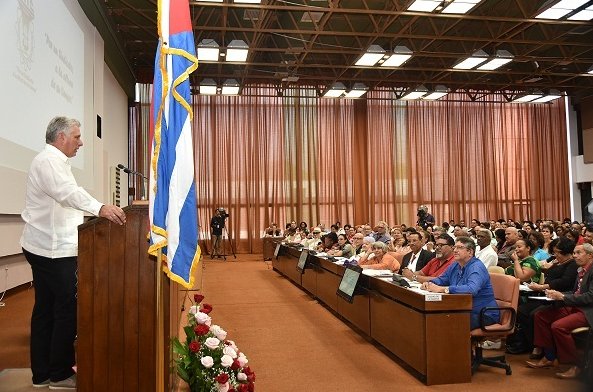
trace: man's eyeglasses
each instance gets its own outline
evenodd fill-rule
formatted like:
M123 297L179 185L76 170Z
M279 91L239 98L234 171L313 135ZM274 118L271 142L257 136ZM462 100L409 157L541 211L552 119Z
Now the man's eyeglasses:
M468 248L462 245L457 245L459 246L454 246L454 249L461 250L467 249Z
M447 243L436 243L435 245L435 249L436 248L444 246L449 246L449 244Z

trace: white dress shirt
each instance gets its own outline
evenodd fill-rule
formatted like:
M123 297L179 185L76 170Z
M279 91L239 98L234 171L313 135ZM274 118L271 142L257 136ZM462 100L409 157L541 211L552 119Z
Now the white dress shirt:
M419 256L420 252L421 254L421 249L419 252L415 254L413 252L409 264L405 267L408 269L414 272L418 271L416 269L416 268Z
M33 254L50 258L72 257L78 255L78 232L77 228L83 221L85 211L97 216L103 204L99 202L81 187L78 186L72 173L68 157L55 147L47 143L44 150L37 155L32 162L28 176L25 208L21 215L25 222L25 226L20 242L22 247Z
M484 248L477 251L475 256L483 263L486 267L487 268L491 266L496 266L498 262L498 256L497 254L491 245L488 245L488 246Z

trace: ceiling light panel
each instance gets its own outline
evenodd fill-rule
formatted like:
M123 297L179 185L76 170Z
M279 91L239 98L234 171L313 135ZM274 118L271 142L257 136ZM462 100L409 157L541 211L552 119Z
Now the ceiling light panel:
M542 97L544 95L540 94L529 94L522 96L513 100L512 102L515 103L524 103L529 102Z
M355 65L360 66L371 66L375 65L378 61L384 57L385 53L384 49L377 45L371 45L367 50L365 54L364 54L356 61Z
M593 6L591 6L569 17L568 20L578 20L583 21L592 20L593 18Z
M563 17L588 2L590 0L562 0L550 8L535 16L535 18L542 19L552 19L557 20Z
M409 11L426 12L431 12L435 10L439 5L442 1L440 0L416 0L409 6L407 10Z
M455 0L444 8L441 12L447 14L465 14L477 5L482 0Z
M531 103L545 103L561 98L561 95L548 95L531 101Z
M401 54L393 54L386 60L380 65L383 67L398 67L400 66L412 57L411 55Z

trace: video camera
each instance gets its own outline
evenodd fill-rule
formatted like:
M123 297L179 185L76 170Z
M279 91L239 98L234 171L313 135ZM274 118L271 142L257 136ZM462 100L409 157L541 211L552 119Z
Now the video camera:
M417 211L417 216L422 219L422 218L426 217L427 213L424 209L420 208Z
M228 219L229 215L224 208L220 207L219 209L218 207L218 211L220 215L221 216L226 219L227 217Z

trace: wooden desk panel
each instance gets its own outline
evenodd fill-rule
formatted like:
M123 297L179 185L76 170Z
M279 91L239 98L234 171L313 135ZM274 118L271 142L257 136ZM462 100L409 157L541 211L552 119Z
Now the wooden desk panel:
M423 314L411 308L401 304L381 295L376 294L371 297L370 304L371 309L370 314L371 331L370 336L421 374L426 374L426 347L425 333L426 335L425 323ZM468 326L468 338L467 340L469 344L469 323Z
M337 299L337 312L346 319L365 333L365 334L370 335L370 297L368 293L360 295L356 295L353 300L353 304L348 302L338 295Z
M318 268L316 271L317 279L317 298L323 302L329 307L333 310L337 312L338 308L337 302L338 298L336 291L338 287L341 280L341 277L330 272L322 268Z
M312 295L316 297L317 295L317 272L316 270L320 267L312 266L314 267L305 269L303 275L302 273L301 279L302 287Z

